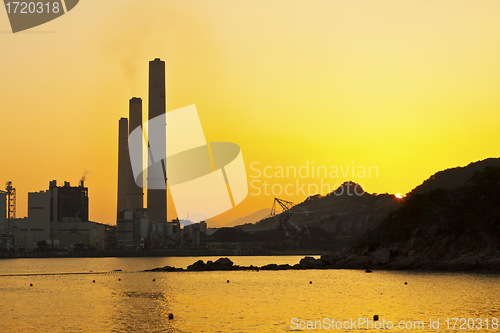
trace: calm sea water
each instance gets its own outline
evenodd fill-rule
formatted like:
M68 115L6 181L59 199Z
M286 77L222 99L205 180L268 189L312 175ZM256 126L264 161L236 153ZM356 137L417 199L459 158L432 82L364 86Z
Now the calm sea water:
M368 274L361 270L313 270L291 271L187 272L144 273L138 271L167 265L185 267L197 260L214 260L218 258L184 258L93 258L55 259L10 259L0 261L0 332L270 332L297 331L317 332L326 331L350 332L363 331L381 331L375 327L366 326L360 318L371 320L376 313L379 317L378 325L385 325L386 331L403 332L446 332L465 331L469 332L500 331L494 318L500 319L500 274L424 272L402 272L378 271ZM302 256L230 257L236 265L252 265L297 263ZM431 318L436 329L431 329L428 324ZM119 269L123 272L99 274ZM169 312L176 317L172 320L167 319ZM459 318L453 330L454 320L450 318ZM26 274L45 273L39 276ZM436 323L439 317L439 329Z

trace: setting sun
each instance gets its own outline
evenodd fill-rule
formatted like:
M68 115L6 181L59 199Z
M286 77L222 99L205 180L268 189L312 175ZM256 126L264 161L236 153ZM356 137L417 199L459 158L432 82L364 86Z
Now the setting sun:
M395 196L396 198L401 199L403 198L401 194L399 193L398 192Z

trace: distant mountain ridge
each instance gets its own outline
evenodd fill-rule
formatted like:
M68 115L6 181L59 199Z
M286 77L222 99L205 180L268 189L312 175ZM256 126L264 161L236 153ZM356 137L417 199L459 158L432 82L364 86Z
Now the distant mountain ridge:
M450 168L445 170L439 171L426 180L420 185L413 189L410 193L415 194L421 194L429 192L435 189L440 188L447 190L450 190L458 188L462 186L477 172L483 172L485 168L489 166L494 167L500 167L500 158L487 158L489 159L482 160L468 164L467 166Z

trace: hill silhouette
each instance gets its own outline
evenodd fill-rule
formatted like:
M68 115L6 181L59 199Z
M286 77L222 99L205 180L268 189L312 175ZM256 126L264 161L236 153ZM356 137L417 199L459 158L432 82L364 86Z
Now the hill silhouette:
M487 159L471 163L464 167L459 167L451 168L437 172L414 189L409 193L418 194L426 193L438 188L446 189L447 190L459 188L465 184L469 178L473 176L475 172L481 172L488 166L496 167L500 166L500 158L489 158Z
M300 227L306 226L309 228L320 228L336 237L334 246L343 246L351 244L367 231L372 229L377 226L389 213L397 207L398 201L393 195L387 194L382 194L378 195L365 192L360 185L353 182L345 182L335 190L325 196L318 195L312 196L295 206L293 210L297 211L301 209L310 212L309 214L301 213L293 214L289 220ZM254 224L247 223L241 227L244 231L261 235L270 232L278 227L278 221L272 217L268 217Z
M461 187L451 190L438 188L422 194L416 193L410 194L401 206L393 212L376 228L365 234L355 249L351 251L340 266L377 265L387 268L397 268L401 269L414 268L449 269L500 269L500 167L485 167L483 172L476 171Z

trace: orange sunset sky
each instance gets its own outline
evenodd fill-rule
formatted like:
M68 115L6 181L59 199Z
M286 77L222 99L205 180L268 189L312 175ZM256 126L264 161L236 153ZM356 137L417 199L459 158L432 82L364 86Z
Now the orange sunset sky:
M143 98L144 119L147 114L148 62L158 57L167 63L167 111L196 103L207 141L232 141L241 147L249 181L263 190L262 181L283 186L287 184L338 184L348 179L361 183L368 192L406 193L436 171L499 155L500 139L500 1L441 1L277 0L271 1L215 0L193 1L147 0L82 0L73 10L53 21L26 31L12 34L5 9L0 7L0 182L13 181L18 193L17 216L27 215L27 193L47 189L50 180L69 181L74 186L85 173L90 199L90 220L114 225L116 221L118 119L128 116L128 100L132 97ZM257 177L256 167L270 171L289 166L300 167L314 162L315 166L353 168L376 166L377 175L355 176L293 178ZM235 208L213 219L222 224L271 206L274 195L254 195L257 191L250 186L248 197ZM306 199L301 193L278 197L298 203ZM176 216L170 201L169 219Z

